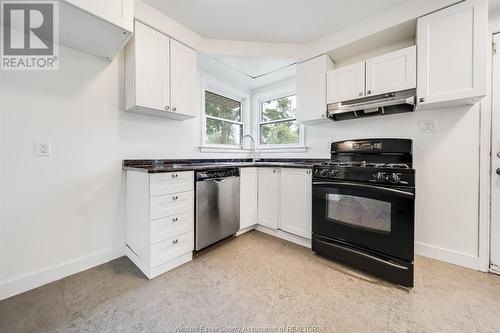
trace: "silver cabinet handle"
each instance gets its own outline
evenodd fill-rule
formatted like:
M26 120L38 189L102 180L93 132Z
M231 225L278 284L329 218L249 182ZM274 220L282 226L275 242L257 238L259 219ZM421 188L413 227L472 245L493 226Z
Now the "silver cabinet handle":
M173 244L177 244L178 243L178 239L174 239L172 242Z
M425 98L420 98L419 101L421 103L425 102Z
M174 178L178 178L178 174L172 174L171 177Z
M176 112L176 107L173 107L172 110L174 112Z
M177 222L179 220L177 219L179 218L176 217L172 218L173 223L174 222Z
M311 170L307 170L306 172L307 174L311 174Z
M169 111L170 107L169 106L165 106L165 110L168 111Z
M172 200L177 200L180 198L178 196L174 196L173 195Z

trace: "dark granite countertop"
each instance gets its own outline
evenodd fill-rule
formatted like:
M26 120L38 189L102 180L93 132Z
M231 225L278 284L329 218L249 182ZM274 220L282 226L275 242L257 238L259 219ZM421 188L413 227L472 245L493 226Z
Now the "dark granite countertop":
M250 159L176 159L171 160L124 160L122 163L124 170L131 170L152 173L156 173L182 171L199 171L211 169L220 169L234 167L275 167L298 168L312 168L313 164L317 164L330 160L328 159L257 159L255 162Z

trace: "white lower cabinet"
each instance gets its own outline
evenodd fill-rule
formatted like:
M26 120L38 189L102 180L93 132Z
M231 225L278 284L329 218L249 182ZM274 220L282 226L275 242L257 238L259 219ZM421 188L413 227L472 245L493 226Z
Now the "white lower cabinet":
M152 278L191 260L194 247L194 175L192 171L173 173L150 174L137 171L127 171L127 209L126 254L130 259L148 278Z
M240 171L240 230L245 229L256 224L257 224L257 212L258 206L257 202L258 192L258 168L241 168Z
M240 219L241 229L254 225L256 220L258 225L266 227L264 231L274 230L278 235L286 235L283 232L311 240L312 179L311 169L293 168L252 168L250 169L241 169L241 189L240 193L241 199L241 214Z
M279 203L280 218L279 229L309 239L311 238L311 208L312 202L311 193L312 181L310 169L286 168L280 169L280 182L279 189L280 205Z
M258 207L257 211L258 217L258 224L274 229L277 229L278 225L278 207L279 199L278 201L279 187L279 168L258 168Z

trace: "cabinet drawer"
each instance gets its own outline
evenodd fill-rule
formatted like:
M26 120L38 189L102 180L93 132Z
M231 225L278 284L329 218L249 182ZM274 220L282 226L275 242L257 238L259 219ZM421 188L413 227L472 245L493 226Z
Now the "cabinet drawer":
M194 230L194 211L187 212L178 214L151 221L150 228L150 240L151 244L153 244L185 233Z
M150 219L153 220L185 212L194 211L194 194L193 190L188 192L174 193L160 196L150 197Z
M150 175L150 196L155 196L168 194L180 192L190 191L194 190L194 176L192 171L187 171L185 172L176 172L162 173L154 174Z
M184 254L188 253L194 249L194 233L195 232L191 231L175 237L170 238L152 245L151 246L151 267L155 267L178 257Z

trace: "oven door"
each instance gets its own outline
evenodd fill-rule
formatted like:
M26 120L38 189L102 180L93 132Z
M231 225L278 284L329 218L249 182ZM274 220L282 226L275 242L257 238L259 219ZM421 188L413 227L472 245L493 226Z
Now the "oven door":
M391 187L352 182L313 180L312 221L313 233L352 244L366 249L406 260L413 260L414 224L414 200L415 196L413 188Z

